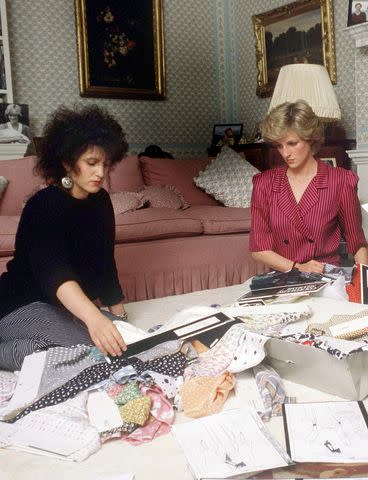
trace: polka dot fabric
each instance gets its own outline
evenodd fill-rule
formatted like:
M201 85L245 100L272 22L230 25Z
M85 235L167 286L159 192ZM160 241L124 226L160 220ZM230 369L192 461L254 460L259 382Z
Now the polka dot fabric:
M118 357L113 359L111 364L105 363L94 365L86 369L78 375L70 380L60 387L43 397L21 412L12 419L7 422L12 423L23 417L29 413L51 405L55 405L65 401L77 395L77 394L98 383L109 378L110 374L129 363L125 358Z
M131 360L135 359L134 360L134 367L139 375L140 374L148 370L151 370L155 372L160 373L174 377L181 376L183 375L184 371L187 361L185 354L181 352L178 352L172 355L164 355L163 357L157 358L151 361L143 362L136 357L132 357Z

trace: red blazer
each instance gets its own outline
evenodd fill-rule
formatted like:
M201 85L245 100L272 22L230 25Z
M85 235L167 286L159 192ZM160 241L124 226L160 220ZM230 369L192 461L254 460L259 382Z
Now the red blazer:
M319 159L317 173L308 186L299 202L296 201L286 175L287 167L286 165L253 176L253 188L251 206L252 218L249 250L253 252L271 250L292 261L302 263L313 259L323 262L339 265L340 259L338 252L339 244L342 233L347 243L348 251L353 254L361 247L367 245L361 224L361 209L357 195L357 184L359 179L353 172L339 167L335 168L331 167Z

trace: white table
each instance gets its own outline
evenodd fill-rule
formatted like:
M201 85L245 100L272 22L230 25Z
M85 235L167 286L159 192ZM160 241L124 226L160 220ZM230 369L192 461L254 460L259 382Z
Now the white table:
M0 450L0 480L66 480L94 480L126 473L135 473L135 480L159 479L164 480L188 480L192 479L186 460L170 434L155 439L150 443L139 446L132 446L120 440L113 440L103 445L101 450L81 463L76 463L8 450ZM215 303L225 305L233 302L247 291L247 284L230 287L203 291L187 294L127 304L126 308L131 322L141 328L146 329L158 323L163 323L182 310L194 306L208 306ZM363 309L362 305L353 304L320 298L308 298L306 301L315 313L311 321L327 320L333 313L350 313ZM341 400L340 398L300 385L285 381L284 385L288 396L296 396L298 401ZM267 426L283 446L284 444L282 418L273 418ZM183 414L178 414L176 422L186 421ZM229 399L228 402L237 402L239 399ZM246 392L243 400L247 401Z

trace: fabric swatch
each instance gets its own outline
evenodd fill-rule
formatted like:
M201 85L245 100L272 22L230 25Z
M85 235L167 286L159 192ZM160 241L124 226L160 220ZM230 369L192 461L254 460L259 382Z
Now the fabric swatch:
M184 411L187 416L194 418L198 418L204 416L213 414L221 411L230 391L235 387L235 376L229 372L225 372L217 377L195 377L184 382L180 389L180 394Z

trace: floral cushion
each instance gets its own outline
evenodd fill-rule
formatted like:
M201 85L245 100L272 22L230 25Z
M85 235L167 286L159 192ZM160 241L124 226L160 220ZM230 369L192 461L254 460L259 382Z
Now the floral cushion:
M184 199L180 192L177 191L175 187L167 185L155 185L151 186L147 186L139 192L142 194L145 203L146 201L149 207L158 208L170 208L178 210L181 209L185 209L190 206Z
M217 200L230 207L241 207L245 208L250 206L252 189L252 178L254 174L259 173L259 171L231 148L224 146L218 155L206 169L198 174L194 181L195 184Z
M4 176L0 176L0 198L1 198L9 182L8 181Z
M145 201L140 193L132 192L117 192L110 194L110 196L114 211L115 216L116 215L136 210L143 207L145 203Z

